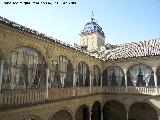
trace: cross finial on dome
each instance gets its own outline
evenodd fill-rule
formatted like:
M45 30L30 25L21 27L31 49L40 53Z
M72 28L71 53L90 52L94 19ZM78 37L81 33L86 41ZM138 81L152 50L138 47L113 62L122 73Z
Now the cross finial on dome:
M92 15L91 19L92 23L94 19L95 20L94 18L94 14L92 10Z
M94 18L94 15L92 10L92 18Z

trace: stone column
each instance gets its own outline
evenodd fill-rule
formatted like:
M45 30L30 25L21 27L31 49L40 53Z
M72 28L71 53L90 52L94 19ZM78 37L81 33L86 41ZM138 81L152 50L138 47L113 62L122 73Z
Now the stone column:
M154 73L154 78L155 86L156 90L155 91L157 95L158 92L157 79L157 74L156 76L157 68L155 67L152 68Z
M125 69L123 69L125 77L125 88L126 88L125 92L127 93L128 92L127 83L127 70Z
M126 120L128 120L128 111L126 111Z
M91 114L92 116L92 111L90 109L89 111L89 120L92 120Z
M130 119L129 118L129 111L130 107L129 103L125 102L124 101L126 112L126 120Z
M100 110L101 108L101 120L103 120L103 106L102 104Z
M101 80L101 87L103 87L103 83L102 72L101 74L101 78L100 76Z
M73 71L73 88L77 87L76 86L76 74L74 69Z
M92 93L92 72L90 72L90 93Z
M157 114L158 120L160 120L160 113Z
M76 82L76 73L74 69L73 72L73 96L77 95L75 94Z
M0 91L1 93L2 85L2 81L3 69L4 62L1 60L0 63Z
M45 96L47 100L48 98L48 90L49 84L48 83L49 73L49 69L47 65L46 70L46 96Z

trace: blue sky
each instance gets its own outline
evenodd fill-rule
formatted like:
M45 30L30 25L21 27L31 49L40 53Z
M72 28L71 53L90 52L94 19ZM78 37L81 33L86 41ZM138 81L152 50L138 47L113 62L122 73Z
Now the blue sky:
M114 44L118 44L128 42L134 42L142 40L148 40L154 38L160 38L160 0L26 0L24 1L31 2L35 1L46 2L52 2L52 5L47 5L41 4L37 5L33 4L28 5L20 4L14 5L12 4L8 5L4 4L4 1L19 2L24 0L0 0L0 16L1 16L25 26L36 30L47 35L60 40L64 42L72 44L74 43L79 44L80 38L79 34L84 27L86 23L90 21L92 11L94 11L94 16L98 23L102 28L106 36L106 43ZM63 4L63 2L76 2L76 4ZM53 3L58 1L58 4Z

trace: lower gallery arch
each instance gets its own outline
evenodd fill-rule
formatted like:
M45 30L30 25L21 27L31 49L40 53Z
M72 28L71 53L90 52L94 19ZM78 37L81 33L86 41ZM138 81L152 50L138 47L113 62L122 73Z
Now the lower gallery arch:
M117 101L113 100L106 102L103 108L103 120L126 120L127 118L126 110L123 104Z
M101 120L101 105L97 100L92 107L92 111L91 120Z
M72 120L72 117L70 113L66 110L61 110L57 112L53 115L53 116L51 120L65 120L63 119L68 120Z
M129 120L158 120L157 114L155 109L150 105L148 103L140 102L136 102L138 103L134 103L134 104L130 106L129 113L128 114Z
M89 110L87 106L85 105L80 106L78 109L77 109L75 118L77 118L74 120L89 120Z

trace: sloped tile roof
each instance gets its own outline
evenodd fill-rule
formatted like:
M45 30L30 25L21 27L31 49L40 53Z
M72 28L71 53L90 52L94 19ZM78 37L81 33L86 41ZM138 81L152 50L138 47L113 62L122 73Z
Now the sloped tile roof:
M154 39L146 41L141 41L137 42L127 43L119 45L115 45L118 46L114 48L109 50L104 50L106 51L102 54L101 54L100 58L104 60L113 60L120 59L131 58L140 57L151 56L155 56L160 55L160 38L156 39Z

